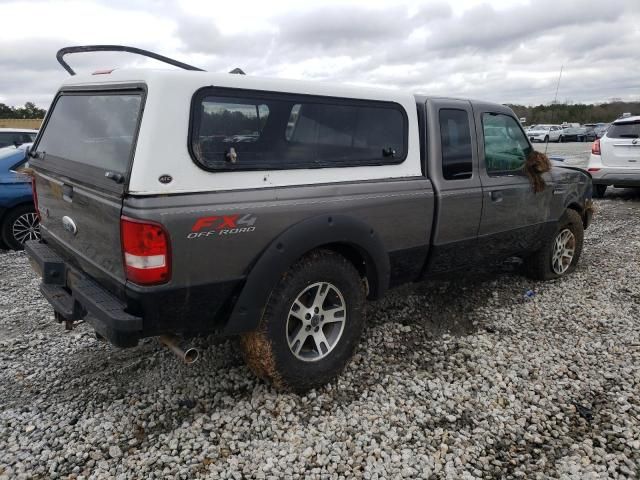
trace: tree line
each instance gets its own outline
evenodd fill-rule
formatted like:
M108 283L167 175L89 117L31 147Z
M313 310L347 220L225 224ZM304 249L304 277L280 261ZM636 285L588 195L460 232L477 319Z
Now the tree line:
M43 119L47 110L39 108L33 103L27 101L23 107L12 107L2 103L0 103L0 119Z
M526 123L530 125L537 124L559 124L563 122L574 123L597 123L599 122L608 123L618 118L624 113L628 112L635 115L640 115L640 102L628 102L616 101L616 102L597 104L556 104L532 106L525 106L508 104L514 111L519 118L526 117Z

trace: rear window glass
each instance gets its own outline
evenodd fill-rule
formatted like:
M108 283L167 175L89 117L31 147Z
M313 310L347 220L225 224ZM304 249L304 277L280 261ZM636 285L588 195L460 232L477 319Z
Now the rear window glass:
M251 94L241 97L203 96L196 100L191 140L192 152L197 163L210 170L257 170L378 165L402 162L406 155L406 121L400 106L378 102L327 100L314 98L309 99L293 95L259 93L253 98Z
M612 124L607 131L607 137L612 138L640 138L640 122L633 123L626 123Z
M99 168L106 171L126 172L136 132L142 99L141 94L94 94L62 95L56 103L37 147L37 151L46 153L45 160L52 156Z

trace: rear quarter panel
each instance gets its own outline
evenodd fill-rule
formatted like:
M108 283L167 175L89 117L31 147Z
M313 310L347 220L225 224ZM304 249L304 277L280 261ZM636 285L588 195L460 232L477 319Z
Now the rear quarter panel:
M166 197L130 197L125 200L123 214L135 218L145 218L162 223L170 234L172 249L172 280L165 288L174 288L220 282L244 277L264 249L289 227L305 219L324 214L338 214L349 215L369 225L381 238L388 252L426 246L429 242L434 204L434 197L430 182L423 178L390 181L349 183L328 185L292 187L284 189L260 189L238 192L205 193ZM225 217L233 219L240 231L233 233L225 225Z
M559 220L563 213L570 205L575 204L580 206L580 208L584 208L586 200L591 197L592 183L590 176L585 172L572 169L554 166L551 172L555 184L550 213L550 220L555 221Z

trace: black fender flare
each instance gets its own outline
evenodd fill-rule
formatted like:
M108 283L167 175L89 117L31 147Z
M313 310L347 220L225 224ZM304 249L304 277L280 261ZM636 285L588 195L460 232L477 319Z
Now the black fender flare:
M370 291L370 298L380 298L389 287L390 266L389 256L379 235L369 226L361 220L345 215L336 215L326 214L304 220L290 227L269 244L252 267L229 317L221 333L227 335L232 335L253 330L257 327L272 290L285 272L299 259L309 252L325 245L337 244L346 245L357 250L365 261L367 278Z

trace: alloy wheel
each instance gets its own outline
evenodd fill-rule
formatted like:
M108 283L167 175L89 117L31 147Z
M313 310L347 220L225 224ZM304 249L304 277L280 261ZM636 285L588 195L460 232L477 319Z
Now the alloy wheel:
M294 356L300 360L309 362L323 359L335 348L342 336L347 318L346 313L346 305L343 295L335 285L327 282L318 282L308 286L299 293L290 308L287 320L286 330L288 345Z
M559 232L555 239L553 248L552 259L552 268L555 274L561 275L567 271L571 264L575 253L576 239L573 233L567 228L566 228Z
M38 216L32 212L25 213L16 218L12 226L12 234L16 241L22 245L27 241L32 240L40 240L40 229Z

